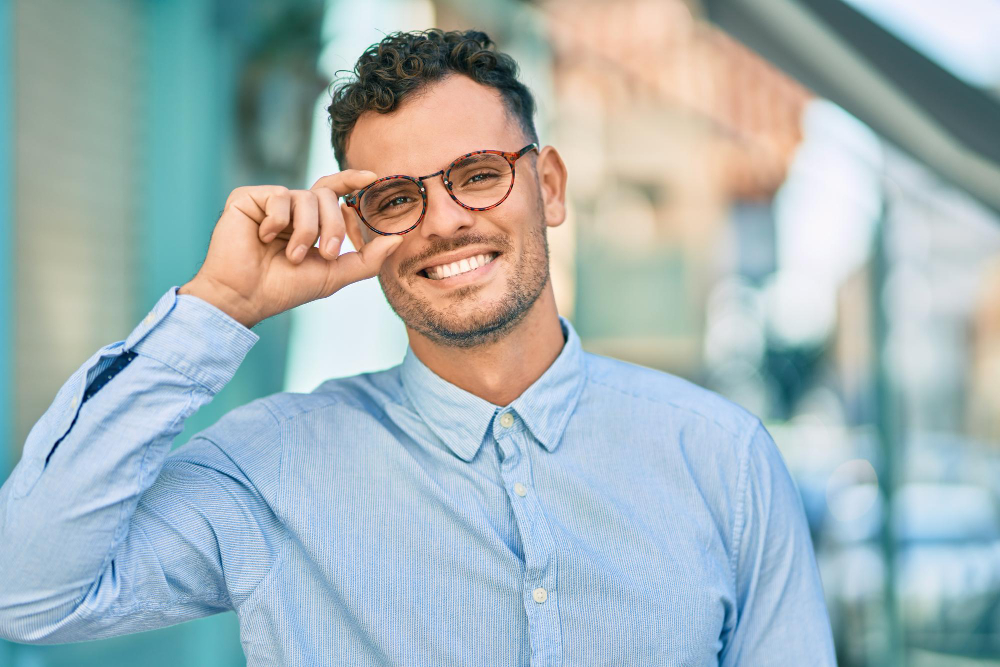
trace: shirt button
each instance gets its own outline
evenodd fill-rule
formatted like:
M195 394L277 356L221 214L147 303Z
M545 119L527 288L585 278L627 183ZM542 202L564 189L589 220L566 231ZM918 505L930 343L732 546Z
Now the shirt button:
M506 428L510 428L514 422L514 417L510 412L506 412L501 415L500 419L500 423L502 427Z
M519 482L514 485L514 490L519 496L523 497L526 495L527 491L526 487L521 483Z
M547 598L547 592L543 587L539 587L534 589L532 594L533 598L536 602L540 604L545 602Z
M71 408L75 408L76 407L78 402L78 398L75 396L74 396L71 401Z
M151 323L155 317L153 312L151 312L144 318L144 322L147 324Z

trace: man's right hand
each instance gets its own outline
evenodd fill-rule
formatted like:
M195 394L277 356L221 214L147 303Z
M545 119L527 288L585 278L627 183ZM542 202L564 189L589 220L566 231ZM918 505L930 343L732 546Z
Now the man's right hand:
M402 236L377 236L357 251L338 255L345 235L345 216L356 216L354 210L338 202L339 197L359 189L375 180L376 175L369 171L345 170L321 178L308 190L291 190L282 186L267 185L239 187L233 190L213 231L206 259L194 278L180 288L178 293L194 295L212 304L248 328L269 317L308 302L329 296L348 284L377 275L382 263L401 244ZM318 237L320 248L313 247Z

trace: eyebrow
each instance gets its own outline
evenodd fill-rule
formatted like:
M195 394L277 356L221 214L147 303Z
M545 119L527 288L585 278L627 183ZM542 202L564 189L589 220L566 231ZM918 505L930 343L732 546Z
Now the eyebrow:
M376 197L391 189L402 187L407 184L416 186L410 181L404 181L399 179L392 181L386 181L373 187L367 191L366 195L369 196Z
M495 158L499 157L494 154L484 153L479 153L469 156L465 156L454 161L456 166L468 164Z

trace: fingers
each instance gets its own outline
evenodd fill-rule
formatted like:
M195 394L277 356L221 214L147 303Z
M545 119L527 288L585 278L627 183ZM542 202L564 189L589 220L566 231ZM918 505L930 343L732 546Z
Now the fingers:
M314 190L319 187L327 188L333 191L338 197L343 196L361 188L376 180L376 176L373 172L348 169L329 175L321 177L316 182L310 189Z
M264 185L262 186L245 186L234 189L227 199L223 212L235 210L256 224L258 236L263 242L269 242L290 223L290 206L291 202L289 189L283 186Z
M333 174L321 177L315 182L310 190L316 194L319 203L320 235L321 240L320 255L327 259L334 259L338 257L346 232L345 216L353 211L348 207L339 203L339 197L364 187L376 179L376 175L371 171L355 170L344 170Z
M291 199L290 192L286 187L276 186L266 190L262 188L250 192L250 196L266 214L259 225L258 234L262 241L266 243L271 241L291 223ZM259 195L263 193L263 201L258 201Z
M284 250L287 259L294 264L300 264L320 237L321 243L318 253L323 259L332 260L338 257L347 229L339 197L366 186L377 178L372 171L345 170L319 178L310 190L290 190L283 186L249 186L235 189L227 201L227 206L236 209L258 225L257 235L265 245L279 238L288 240ZM359 258L348 263L360 262L358 270L368 271L368 265Z
M349 252L341 255L337 261L338 279L342 286L377 275L386 258L394 252L402 242L403 237L399 235L384 236L380 235L368 242L356 252Z
M323 258L330 260L338 257L345 233L345 224L336 193L326 187L316 187L313 191L318 201L319 207L320 242L320 253Z
M291 195L291 216L293 223L292 233L285 251L286 255L291 262L298 264L304 259L309 248L314 245L319 234L318 202L314 192L303 190L292 190Z
M346 227L346 233L355 249L362 247L364 244L361 228L363 224L358 216L357 212L345 203L340 204L342 214Z

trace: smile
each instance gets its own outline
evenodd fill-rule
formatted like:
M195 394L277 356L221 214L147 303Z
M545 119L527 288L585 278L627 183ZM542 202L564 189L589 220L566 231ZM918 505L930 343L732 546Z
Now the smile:
M492 262L499 254L491 252L473 256L449 263L428 267L423 270L423 274L428 278L432 280L441 280L471 272L476 270Z

